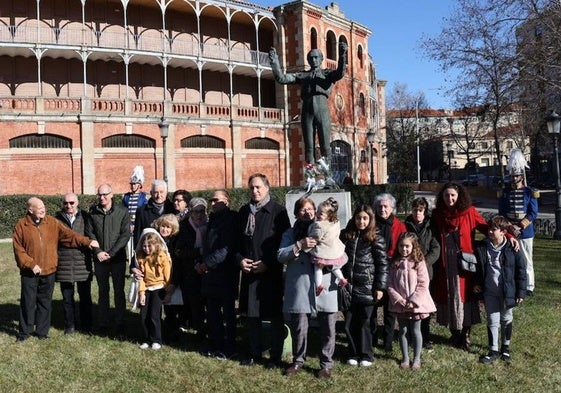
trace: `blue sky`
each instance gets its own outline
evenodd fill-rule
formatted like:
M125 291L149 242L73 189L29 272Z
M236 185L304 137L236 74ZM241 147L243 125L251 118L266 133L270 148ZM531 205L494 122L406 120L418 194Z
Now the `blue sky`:
M442 23L442 18L449 16L454 0L340 0L335 2L346 17L368 27L372 32L369 42L369 51L375 63L378 78L388 82L388 91L395 82L406 83L411 93L424 92L428 102L432 108L452 108L451 102L447 98L441 88L444 84L445 76L438 69L438 64L431 62L424 58L418 47L423 35L436 36L440 30ZM248 0L254 3L267 6L277 6L289 1L259 0ZM331 4L331 0L309 0L315 4L322 7Z

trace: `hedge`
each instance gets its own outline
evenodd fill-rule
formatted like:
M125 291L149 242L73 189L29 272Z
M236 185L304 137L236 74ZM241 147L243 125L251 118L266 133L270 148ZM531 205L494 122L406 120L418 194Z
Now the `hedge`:
M31 196L36 196L42 199L45 204L48 214L53 215L60 209L62 199L61 195L12 195L8 196L0 196L0 239L11 238L16 222L26 214L26 202ZM409 207L414 195L412 188L408 186L397 184L388 184L386 185L364 186L353 185L345 186L345 190L351 192L351 198L353 209L359 204L365 203L370 204L376 195L383 192L390 192L396 199L398 212L405 212L409 210ZM235 188L233 189L227 189L231 197L231 207L236 210L248 201L248 190L245 188ZM293 187L275 187L270 190L271 196L283 205L285 202L285 196L287 192L294 189ZM82 209L88 209L92 204L96 203L96 195L79 195L79 204ZM212 194L214 190L208 190L204 191L196 191L192 192L193 196L201 197L208 199ZM121 203L123 196L116 194L114 197L114 203Z

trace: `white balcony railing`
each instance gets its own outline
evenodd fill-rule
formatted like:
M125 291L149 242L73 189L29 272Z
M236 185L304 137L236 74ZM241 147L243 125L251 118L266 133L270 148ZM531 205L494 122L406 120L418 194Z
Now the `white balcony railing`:
M184 34L178 36L172 40L162 39L160 33L154 30L143 34L128 34L128 49L155 52L166 52L170 54L193 56L201 56L205 58L232 62L269 66L268 53L239 47L228 48L228 46L220 43L207 43L199 44L197 40L190 36ZM0 26L0 44L5 43L38 44L68 46L85 46L91 48L127 49L127 33L111 31L93 31L88 29L72 28L59 28L14 26Z

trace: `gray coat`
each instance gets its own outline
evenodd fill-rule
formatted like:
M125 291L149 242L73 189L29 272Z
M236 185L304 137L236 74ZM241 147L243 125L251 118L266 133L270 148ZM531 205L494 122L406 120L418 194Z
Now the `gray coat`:
M307 253L301 251L298 256L295 255L293 249L297 239L294 239L294 230L291 228L284 232L277 255L278 261L286 266L285 277L283 311L285 313L299 313L314 314L318 312L322 312L333 313L338 311L337 294L337 286L334 275L325 269L328 272L323 275L323 284L326 288L319 297L315 297L314 278L314 268Z

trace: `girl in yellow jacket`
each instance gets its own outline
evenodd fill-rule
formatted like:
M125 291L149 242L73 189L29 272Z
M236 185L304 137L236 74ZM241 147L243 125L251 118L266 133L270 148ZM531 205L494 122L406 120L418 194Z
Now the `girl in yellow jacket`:
M169 284L171 272L171 259L168 252L166 244L159 234L154 229L150 228L144 230L137 245L136 256L143 278L140 282L139 289L139 303L141 307L140 315L145 338L145 342L140 345L140 349L146 349L150 347L155 350L160 349L162 344L161 314L162 310L162 305L170 288Z

